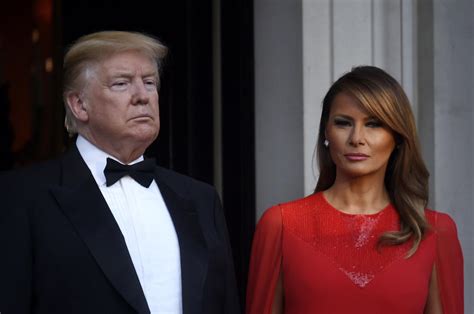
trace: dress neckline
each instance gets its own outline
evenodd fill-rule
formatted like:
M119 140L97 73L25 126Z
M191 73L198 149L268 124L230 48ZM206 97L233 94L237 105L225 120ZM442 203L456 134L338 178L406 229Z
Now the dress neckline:
M358 217L371 218L375 218L379 216L383 213L387 211L389 211L389 209L393 207L391 203L390 202L383 208L377 212L376 213L366 214L358 214L348 213L334 207L326 198L323 191L317 193L321 199L322 201L326 206L328 208L340 215L344 217L348 217L353 218Z

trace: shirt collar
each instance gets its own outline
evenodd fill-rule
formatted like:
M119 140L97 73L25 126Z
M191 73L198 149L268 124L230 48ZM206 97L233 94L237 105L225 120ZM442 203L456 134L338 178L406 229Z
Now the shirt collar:
M108 154L88 141L87 139L80 135L79 134L76 141L76 145L78 149L80 154L91 172L96 182L100 186L105 185L106 179L104 174L104 170L106 165L107 158L113 159L121 163L118 159ZM134 164L143 160L143 156L140 156L139 158L128 164Z

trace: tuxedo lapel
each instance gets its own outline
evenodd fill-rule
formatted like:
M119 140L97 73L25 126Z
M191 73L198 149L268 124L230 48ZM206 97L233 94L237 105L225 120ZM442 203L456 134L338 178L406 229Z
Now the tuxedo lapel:
M180 253L182 284L183 314L201 313L202 305L202 293L207 271L208 261L208 253L205 240L202 232L198 214L190 201L181 197L162 179L157 170L155 178L174 224L178 238L180 249Z
M129 304L139 313L150 313L123 236L95 181L85 163L82 159L75 146L65 156L62 162L62 185L52 188L52 192L62 210L76 229L78 234L84 242L109 281Z

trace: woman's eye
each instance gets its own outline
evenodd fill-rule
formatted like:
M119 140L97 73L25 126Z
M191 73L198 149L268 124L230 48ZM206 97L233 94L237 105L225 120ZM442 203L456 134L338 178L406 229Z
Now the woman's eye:
M335 125L338 126L351 126L351 122L347 120L337 119L335 119L334 122Z
M375 128L382 127L382 123L380 121L374 120L375 121L370 121L366 123L367 128L368 127Z

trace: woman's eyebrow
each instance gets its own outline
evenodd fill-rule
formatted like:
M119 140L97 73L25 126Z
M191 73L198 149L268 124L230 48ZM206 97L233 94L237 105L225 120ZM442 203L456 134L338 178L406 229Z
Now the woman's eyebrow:
M351 116L343 114L336 114L332 117L335 118L341 118L350 120L354 120L353 119Z

